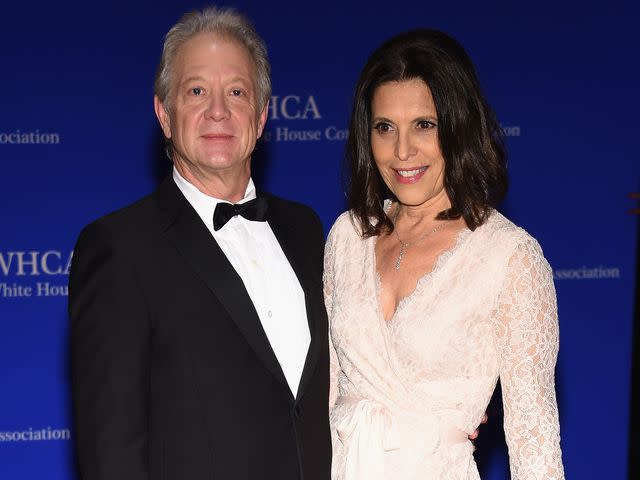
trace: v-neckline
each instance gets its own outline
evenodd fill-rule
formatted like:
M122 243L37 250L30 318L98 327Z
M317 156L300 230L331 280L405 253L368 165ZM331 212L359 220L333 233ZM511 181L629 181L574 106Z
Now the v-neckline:
M379 313L379 317L385 325L389 326L393 324L398 314L418 293L422 285L435 276L444 266L465 241L473 232L465 226L456 233L452 246L444 250L436 257L431 270L425 273L417 279L414 289L408 294L399 300L390 318L385 318L381 301L382 285L381 276L377 268L377 262L376 247L378 236L372 236L370 244L374 285L373 285L377 308Z

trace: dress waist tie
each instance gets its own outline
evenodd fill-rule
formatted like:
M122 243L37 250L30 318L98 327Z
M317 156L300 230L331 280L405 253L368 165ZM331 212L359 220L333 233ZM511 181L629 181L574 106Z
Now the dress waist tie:
M446 446L468 441L468 434L457 428L444 425L436 415L407 413L397 414L379 403L368 399L350 396L342 396L337 399L336 405L345 407L345 414L335 427L338 437L344 446L345 460L345 480L365 479L370 480L385 480L384 461L384 453L404 448L419 449L423 456L429 456L441 446Z

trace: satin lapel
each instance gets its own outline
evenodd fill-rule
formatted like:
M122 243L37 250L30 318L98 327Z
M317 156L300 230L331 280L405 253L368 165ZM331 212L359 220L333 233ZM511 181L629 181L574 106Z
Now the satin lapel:
M320 345L319 339L323 332L316 331L317 322L315 316L318 310L317 308L318 302L323 302L321 283L313 279L313 269L308 253L305 249L305 239L303 233L295 230L301 228L294 219L286 218L282 212L270 200L268 212L268 222L295 273L304 293L307 317L311 336L311 340L296 398L300 400L316 366Z
M167 208L170 219L164 232L189 265L200 277L220 302L241 331L257 355L277 379L288 389L288 385L280 366L268 340L253 304L241 279L195 211L181 193L172 180L168 186L166 181L159 192L162 204Z

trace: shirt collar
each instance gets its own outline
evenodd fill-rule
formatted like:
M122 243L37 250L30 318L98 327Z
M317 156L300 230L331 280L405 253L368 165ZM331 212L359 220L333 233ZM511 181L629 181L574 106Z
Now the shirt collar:
M213 215L217 204L221 202L232 203L227 201L210 196L202 192L196 187L185 179L177 170L174 165L173 170L173 179L181 192L196 211L202 220L209 229L213 229ZM237 203L240 204L256 198L256 193L255 184L250 176L245 192L244 197Z

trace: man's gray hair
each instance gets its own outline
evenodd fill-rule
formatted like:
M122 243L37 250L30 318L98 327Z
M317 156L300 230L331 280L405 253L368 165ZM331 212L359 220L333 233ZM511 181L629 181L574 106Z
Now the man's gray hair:
M154 82L154 92L167 110L171 108L169 100L172 84L172 77L174 60L177 52L182 45L196 35L202 33L213 33L232 40L245 47L249 53L255 65L256 78L255 82L257 102L256 109L259 114L265 107L271 95L270 67L265 44L247 18L231 8L220 8L213 6L200 10L196 10L183 15L180 19L169 31L165 37L162 54Z

